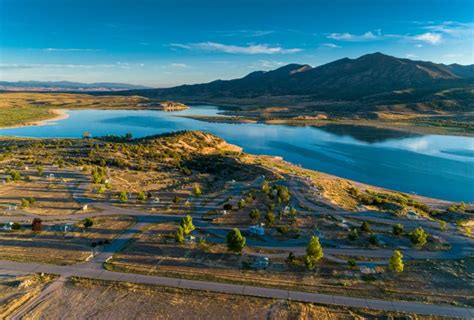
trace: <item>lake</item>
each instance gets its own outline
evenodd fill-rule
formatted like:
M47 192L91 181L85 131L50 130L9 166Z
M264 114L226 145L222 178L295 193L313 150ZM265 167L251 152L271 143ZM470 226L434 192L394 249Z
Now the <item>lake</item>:
M474 201L474 138L468 137L433 135L415 135L389 130L343 125L330 125L322 127L298 127L282 125L210 123L181 117L177 115L217 115L218 109L212 106L195 106L187 110L179 112L168 112L148 110L70 110L68 119L50 123L48 125L5 129L0 129L0 135L11 136L78 138L87 130L95 136L111 134L122 135L129 132L138 137L180 130L202 130L218 135L233 144L240 145L247 153L281 156L286 160L304 167L387 188L441 199L470 202Z

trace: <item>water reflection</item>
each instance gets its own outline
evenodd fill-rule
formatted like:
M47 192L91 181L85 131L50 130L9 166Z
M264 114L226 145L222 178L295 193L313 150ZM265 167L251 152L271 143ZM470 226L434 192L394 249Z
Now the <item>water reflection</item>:
M210 123L176 116L177 115L215 115L218 111L215 107L203 106L189 109L182 112L169 112L142 110L77 110L69 111L70 117L51 125L9 129L0 129L0 135L8 135L42 137L81 137L84 131L89 131L95 136L102 136L110 134L121 135L131 132L134 137L139 137L181 130L203 130L220 136L229 142L241 146L248 153L282 156L286 160L313 169L359 181L406 192L411 192L443 199L459 201L474 201L474 139L467 137L404 134L398 131L368 127L331 125L322 127L297 127L282 125Z

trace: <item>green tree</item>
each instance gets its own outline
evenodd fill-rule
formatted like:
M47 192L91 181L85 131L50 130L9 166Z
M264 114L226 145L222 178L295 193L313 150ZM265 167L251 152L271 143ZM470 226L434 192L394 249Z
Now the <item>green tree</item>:
M200 186L199 184L195 184L193 188L193 194L197 197L198 197L202 195L202 191Z
M233 228L227 235L227 246L230 251L235 251L233 252L241 253L246 244L246 238L242 236L240 230L237 228Z
M177 205L178 204L181 202L181 198L180 198L177 196L176 195L173 199L173 203Z
M348 236L349 240L353 241L358 239L358 237L359 235L357 230L358 229L354 228L350 230Z
M446 232L448 230L448 226L446 221L439 221L439 227L441 231Z
M18 171L14 170L12 170L11 172L10 170L10 175L12 180L14 181L18 181L21 180L21 175Z
M409 237L412 243L420 247L423 247L427 242L428 234L424 231L425 230L421 227L416 228L416 229L409 233Z
M21 225L17 222L14 222L11 228L13 229L11 230L19 230L21 229Z
M356 260L352 258L348 260L347 263L349 267L349 268L354 269L357 265Z
M249 214L250 218L254 221L258 221L259 220L261 215L259 209L255 208L251 210Z
M275 222L275 216L273 212L274 211L268 211L266 215L265 216L265 221L266 221L268 225L273 225Z
M138 192L137 196L137 200L142 201L146 200L146 195L143 191L139 191L141 192Z
M367 233L371 231L370 228L369 224L365 221L363 221L360 227L361 232L365 232Z
M84 228L88 229L89 228L93 226L93 220L90 218L86 218L85 220L84 218L83 224Z
M37 171L39 176L43 176L44 172L44 170L42 166L38 166L40 167L37 167Z
M120 191L119 198L120 202L125 203L128 201L128 197L127 192L123 191L121 193Z
M175 234L175 238L176 242L180 243L184 243L185 237L184 230L182 226L178 226L177 230Z
M320 246L319 238L316 236L312 236L310 240L306 250L306 254L304 258L304 261L306 265L309 270L313 270L316 266L319 261L323 258L323 250L321 244Z
M183 230L184 234L186 235L190 233L194 230L195 230L195 226L193 224L192 218L190 215L186 215L188 216L183 217L181 221L180 225Z
M269 192L270 188L269 184L267 180L264 180L261 187L262 192L267 193Z
M393 225L392 230L393 235L399 236L403 234L404 228L405 227L401 224L395 224L397 225Z
M246 203L244 199L240 199L242 200L239 200L238 204L238 208L241 209L243 209L244 208Z
M393 254L389 261L389 268L391 271L399 273L403 272L404 268L403 257L402 253L398 250L394 250Z

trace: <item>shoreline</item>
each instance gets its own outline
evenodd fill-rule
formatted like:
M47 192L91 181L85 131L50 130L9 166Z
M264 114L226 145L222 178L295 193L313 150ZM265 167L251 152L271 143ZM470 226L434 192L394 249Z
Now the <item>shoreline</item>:
M51 124L53 122L63 120L69 118L69 114L66 111L66 109L49 109L48 111L50 112L52 117L50 118L40 120L36 120L28 121L24 123L13 125L12 126L0 127L0 129L12 129L25 127L38 126L43 126Z

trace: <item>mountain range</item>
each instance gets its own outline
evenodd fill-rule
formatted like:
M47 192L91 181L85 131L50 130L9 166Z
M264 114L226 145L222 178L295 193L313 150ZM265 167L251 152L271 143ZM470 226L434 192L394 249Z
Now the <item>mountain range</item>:
M130 93L137 94L153 98L179 100L185 102L211 102L232 105L248 104L257 105L282 102L286 105L292 101L296 104L305 103L315 103L319 101L374 101L378 103L382 101L407 101L411 102L426 98L442 90L458 88L469 91L472 96L472 90L474 83L474 65L463 66L458 64L448 65L400 58L378 53L368 54L355 59L344 58L316 67L299 64L289 64L271 71L255 71L242 78L231 80L218 80L208 83L178 86L172 88L131 91Z
M65 92L63 91L80 92L105 92L129 90L145 89L149 89L150 87L139 85L135 85L119 83L86 83L63 81L22 81L14 82L0 81L0 90L7 91L58 91Z

